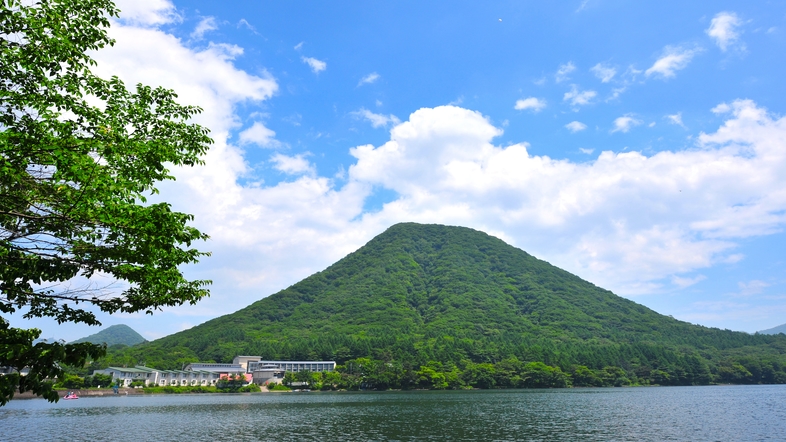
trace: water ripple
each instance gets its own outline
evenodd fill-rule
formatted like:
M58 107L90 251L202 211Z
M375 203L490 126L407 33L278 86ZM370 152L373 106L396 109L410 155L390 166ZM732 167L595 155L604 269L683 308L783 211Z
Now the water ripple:
M0 440L62 440L121 441L220 440L249 441L265 440L410 441L450 440L457 441L543 441L566 440L599 441L763 441L786 440L786 412L783 407L786 386L735 386L731 387L699 387L419 392L268 394L240 395L167 395L88 398L51 404L41 400L17 400L0 409Z

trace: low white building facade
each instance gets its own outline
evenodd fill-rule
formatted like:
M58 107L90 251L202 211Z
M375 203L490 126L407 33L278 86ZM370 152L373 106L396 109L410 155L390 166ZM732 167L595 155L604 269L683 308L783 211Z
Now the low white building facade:
M222 363L191 363L182 370L159 370L144 366L126 367L111 367L93 372L112 376L113 380L126 388L136 381L142 381L145 385L168 386L214 386L222 376L237 375L242 375L248 380L261 385L270 381L280 380L286 372L311 371L315 372L334 371L336 366L335 361L275 361L261 360L261 357L247 356L238 356L232 364Z
M159 370L137 365L136 367L109 367L106 369L93 371L93 373L99 373L112 376L113 380L118 382L121 386L128 387L135 381L143 381L145 385L168 386L214 386L220 377L220 373L205 371L165 370Z

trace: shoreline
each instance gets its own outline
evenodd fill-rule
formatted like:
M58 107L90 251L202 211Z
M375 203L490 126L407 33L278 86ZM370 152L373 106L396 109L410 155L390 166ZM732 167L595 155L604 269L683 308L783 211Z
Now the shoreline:
M144 394L143 389L125 388L120 388L116 395L112 389L56 389L61 399L70 391L75 393L81 397L121 396L134 395L139 395ZM23 399L44 399L40 396L35 394L31 391L27 391L23 393L16 392L14 395L12 400Z
M134 395L187 395L239 394L295 393L299 392L292 390L277 390L271 391L261 387L260 392L228 392L224 391L208 392L191 391L173 392L156 392L146 391L141 388L120 388L116 394L110 389L56 389L61 399L70 391L81 397L112 397ZM612 387L591 387L585 386L579 387L532 389L503 388L481 389L475 388L451 390L416 389L403 390L399 389L381 390L355 390L360 391L380 392L389 391L494 391L517 390L563 390L586 389L613 389L636 388L652 388L663 387L667 388L680 387L706 387L710 386L725 387L744 385L782 385L780 384L710 384L708 385L678 386L650 385L643 385ZM13 400L45 399L29 391L22 393L15 393ZM328 390L327 392L345 392L350 390ZM324 391L313 390L309 393L321 393Z

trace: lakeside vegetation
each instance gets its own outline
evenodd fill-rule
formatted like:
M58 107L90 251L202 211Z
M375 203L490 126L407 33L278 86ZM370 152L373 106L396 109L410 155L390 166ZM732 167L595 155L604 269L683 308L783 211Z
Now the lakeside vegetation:
M173 394L196 393L257 393L261 391L259 386L252 384L251 384L235 389L228 389L215 386L148 386L143 388L144 394Z
M713 383L786 383L786 335L755 335L694 325L665 316L585 281L486 234L466 228L406 223L395 225L334 265L239 311L161 339L131 347L110 347L107 357L94 363L95 368L111 365L133 365L141 361L161 369L179 369L184 363L200 361L230 362L235 355L250 354L273 360L334 360L344 367L342 381L330 384L349 389L364 382L373 388L482 388L587 385L701 385Z

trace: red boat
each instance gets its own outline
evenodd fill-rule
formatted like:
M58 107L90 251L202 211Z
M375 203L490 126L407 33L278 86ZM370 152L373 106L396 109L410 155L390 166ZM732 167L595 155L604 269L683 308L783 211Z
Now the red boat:
M79 399L79 396L72 392L70 392L65 396L62 398L65 400Z

